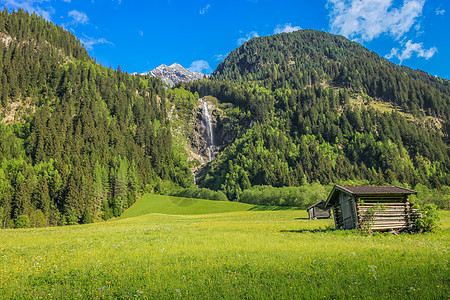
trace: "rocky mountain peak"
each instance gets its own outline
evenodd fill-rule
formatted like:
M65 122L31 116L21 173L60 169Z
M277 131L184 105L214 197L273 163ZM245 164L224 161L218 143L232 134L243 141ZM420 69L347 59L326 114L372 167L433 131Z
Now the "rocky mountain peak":
M170 65L171 68L182 69L187 70L179 64L177 63L172 63L174 64Z
M173 63L172 65L168 66L164 64L159 66L153 70L147 73L142 74L140 75L144 75L148 74L154 77L160 77L164 83L165 83L169 86L172 86L181 82L188 82L202 79L203 77L208 75L198 72L192 72L177 63Z

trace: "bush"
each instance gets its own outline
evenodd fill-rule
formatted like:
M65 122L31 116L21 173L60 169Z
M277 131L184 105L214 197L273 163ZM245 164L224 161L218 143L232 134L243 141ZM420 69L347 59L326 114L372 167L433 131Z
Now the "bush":
M30 220L28 216L26 215L19 215L16 220L15 225L16 228L29 228L30 226Z
M221 201L229 201L226 195L221 191L217 191L216 194L216 199L214 200Z
M160 194L163 195L171 195L172 191L176 190L180 187L177 184L171 181L164 181L162 182L158 180L158 181L154 188L154 193Z
M298 187L280 187L280 188L269 186L254 186L249 189L244 190L238 200L241 202L258 205L283 206L291 206L303 208L306 208L312 204L327 199L328 194L324 186L319 183L311 183L313 184L308 184Z
M73 225L77 224L78 220L78 218L74 209L70 209L70 210L71 211L67 212L66 219L66 224L69 225Z
M202 199L220 201L228 201L228 199L226 195L221 191L215 191L205 188L191 187L189 188L181 189L171 193L171 196Z
M40 227L44 227L46 224L46 220L45 216L41 210L39 209L32 212L31 213L29 218L30 224L30 226L36 228Z
M440 209L450 210L450 186L443 186L438 189L431 189L421 184L417 184L413 189L418 192L417 195L411 195L411 201L418 204L422 205L429 204L435 204Z
M437 210L437 206L434 204L426 204L421 207L419 205L415 205L414 209L415 208L420 209L422 216L422 218L416 220L416 224L418 231L422 233L425 232L431 232L435 231L438 227L438 224L440 220Z
M358 230L360 233L365 234L373 234L372 227L374 225L375 219L375 215L380 212L385 211L385 209L384 205L377 204L370 208L368 210L361 214L360 226ZM363 203L361 200L361 205L363 205Z

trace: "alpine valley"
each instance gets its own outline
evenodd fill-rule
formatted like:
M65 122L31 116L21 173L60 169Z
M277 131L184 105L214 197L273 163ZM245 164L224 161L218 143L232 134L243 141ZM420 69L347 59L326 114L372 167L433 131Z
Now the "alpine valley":
M44 19L21 10L11 13L4 10L0 15L0 227L16 227L19 216L27 216L34 227L82 223L119 216L145 192L271 205L308 206L315 198L299 199L291 195L306 189L323 198L330 184L346 182L401 185L429 192L433 196L426 200L448 209L450 186L450 81L432 76L422 71L396 65L344 37L313 30L304 30L251 39L232 52L209 77L188 71L179 65L162 66L147 74L131 74L99 65L87 52L74 35ZM158 79L169 71L169 76Z

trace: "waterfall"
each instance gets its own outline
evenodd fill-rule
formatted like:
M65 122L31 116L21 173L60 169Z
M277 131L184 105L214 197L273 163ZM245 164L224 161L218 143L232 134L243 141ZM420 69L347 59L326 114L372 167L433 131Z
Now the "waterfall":
M214 146L215 148L214 141L214 137L212 125L212 119L210 113L209 114L207 103L202 99L201 99L206 130L207 136L206 143L207 141L208 157L210 162L214 157Z

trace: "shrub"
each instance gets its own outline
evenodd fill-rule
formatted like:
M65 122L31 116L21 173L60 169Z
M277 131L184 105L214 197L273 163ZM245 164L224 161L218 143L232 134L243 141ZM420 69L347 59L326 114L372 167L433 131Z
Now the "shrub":
M36 228L40 227L44 227L46 223L46 219L44 213L39 209L32 212L31 213L29 218L30 224L30 226Z
M158 194L165 195L171 195L172 191L176 190L179 186L175 183L171 181L164 181L162 182L158 180L158 181L154 188L154 192Z
M422 218L416 220L416 222L417 230L422 233L425 232L431 232L435 231L438 227L438 226L440 219L437 210L437 206L434 204L426 204L421 207L419 205L415 205L415 208L420 209L422 216Z
M258 205L281 206L291 206L305 208L315 203L327 199L327 193L325 187L316 181L315 183L310 184L306 184L299 187L284 187L260 186L254 186L243 191L239 198L240 203L241 202Z
M77 224L78 220L78 218L74 209L70 209L67 213L66 218L66 223L69 225L73 225Z
M450 186L442 186L438 189L431 189L426 186L421 184L417 184L413 189L418 192L417 195L411 195L411 201L418 204L422 205L429 204L433 204L437 205L437 208L441 209L450 210Z
M29 215L19 215L16 220L15 225L16 228L29 228L30 226L30 220L28 216Z
M228 199L226 195L221 191L217 191L216 194L216 199L214 200L221 201L228 201Z
M358 231L363 234L373 234L372 227L373 226L375 221L374 219L376 214L379 212L385 211L385 209L384 205L377 204L370 208L361 215L360 227L359 227ZM362 200L360 204L363 204Z
M210 200L223 201L228 201L228 199L226 195L221 191L214 191L206 188L190 187L191 188L180 189L176 191L171 193L171 196L202 199Z

